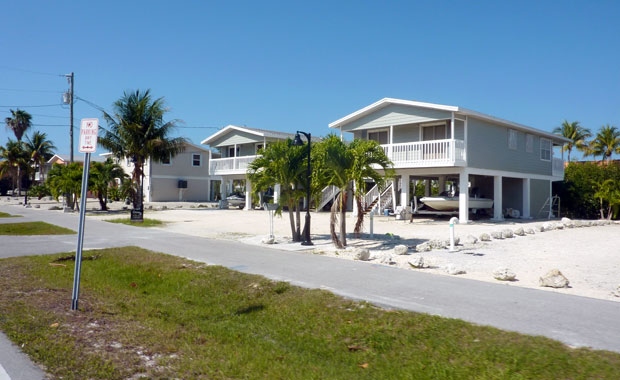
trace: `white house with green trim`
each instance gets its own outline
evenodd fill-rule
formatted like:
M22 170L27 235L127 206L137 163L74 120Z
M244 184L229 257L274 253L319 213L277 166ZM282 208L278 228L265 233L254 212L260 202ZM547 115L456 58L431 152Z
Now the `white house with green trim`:
M372 188L367 195L367 204L381 196L394 207L409 205L411 200L410 185L425 180L427 196L430 191L430 180L436 180L442 192L448 179L455 182L459 189L469 189L459 193L459 223L467 223L469 216L469 196L477 196L494 199L493 218L500 221L506 208L517 210L522 218L548 217L546 208L552 197L551 185L553 181L561 181L564 175L564 157L554 157L554 150L570 141L565 138L531 127L461 107L390 98L384 98L331 123L329 127L338 131L342 137L348 132L355 138L374 140L379 142L388 156L393 162L397 178L387 189Z

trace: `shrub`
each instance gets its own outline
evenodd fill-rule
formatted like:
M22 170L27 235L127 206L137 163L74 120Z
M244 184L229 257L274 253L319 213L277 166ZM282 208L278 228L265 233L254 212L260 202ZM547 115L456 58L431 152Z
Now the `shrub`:
M32 186L29 190L29 195L32 197L36 197L40 200L42 198L46 196L50 196L51 192L48 186L44 184L40 185Z
M612 163L603 165L596 162L570 162L566 168L564 181L552 184L554 187L553 192L560 196L561 202L562 214L572 218L583 218L596 219L600 217L600 204L598 199L594 195L595 191L593 183L601 183L609 179L613 180L616 183L620 183L620 164L616 163Z

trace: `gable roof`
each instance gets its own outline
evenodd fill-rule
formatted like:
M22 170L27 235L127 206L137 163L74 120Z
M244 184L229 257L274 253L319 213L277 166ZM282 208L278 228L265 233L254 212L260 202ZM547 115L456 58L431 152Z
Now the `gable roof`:
M534 133L559 142L571 142L566 138L538 129L514 122L461 107L407 100L391 98L384 98L329 124L329 128L337 128L359 119L389 105L401 105L417 107L452 112L465 116L470 116L507 126L527 132Z
M64 162L69 162L70 160L70 155L68 154L56 154L50 158L47 162L47 163L51 164L55 163L60 160ZM105 162L107 158L105 157L101 157L93 155L91 155L91 159L90 157L91 162ZM84 155L78 154L74 154L74 162L84 162Z
M198 145L188 141L187 141L183 143L183 145L187 145L205 152L209 152L209 149L205 147ZM99 156L106 157L114 156L112 152L102 152L104 153L100 153ZM92 157L91 155L91 159L92 161Z
M201 141L201 144L208 145L215 140L221 136L231 131L237 130L251 134L261 137L279 139L284 140L289 138L294 139L295 137L295 133L282 132L278 131L268 130L264 129L252 128L244 126L227 125L227 126L223 128L217 132ZM320 139L317 137L312 137L312 141L317 141Z

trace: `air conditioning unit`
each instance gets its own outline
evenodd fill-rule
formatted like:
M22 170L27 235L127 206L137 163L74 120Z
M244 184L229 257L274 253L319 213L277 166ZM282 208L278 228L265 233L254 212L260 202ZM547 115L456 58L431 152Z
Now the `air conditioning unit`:
M180 189L184 189L188 187L188 185L187 180L179 180L178 183L178 188Z

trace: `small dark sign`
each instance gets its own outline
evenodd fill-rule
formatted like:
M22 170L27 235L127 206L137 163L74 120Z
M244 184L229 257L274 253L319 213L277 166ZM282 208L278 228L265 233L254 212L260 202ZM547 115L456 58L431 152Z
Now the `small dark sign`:
M143 222L143 209L139 208L135 209L132 209L131 212L130 220L132 221L136 221Z

